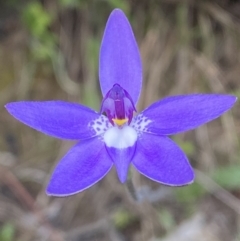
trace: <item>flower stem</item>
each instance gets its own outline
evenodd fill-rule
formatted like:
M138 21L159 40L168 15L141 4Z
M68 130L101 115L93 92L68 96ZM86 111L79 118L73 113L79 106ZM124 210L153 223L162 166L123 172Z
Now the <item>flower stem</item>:
M126 188L130 197L132 197L130 198L136 202L139 202L139 197L138 199L137 191L134 185L131 177L130 176L127 180L126 184Z

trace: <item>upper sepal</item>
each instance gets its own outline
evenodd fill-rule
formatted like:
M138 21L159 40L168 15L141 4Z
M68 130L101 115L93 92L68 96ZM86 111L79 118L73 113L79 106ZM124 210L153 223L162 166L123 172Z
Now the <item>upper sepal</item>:
M147 132L160 135L169 135L193 129L210 121L218 117L227 111L233 106L237 99L236 97L231 95L213 94L191 94L189 95L183 95L168 97L152 104L139 115L140 117L145 119L145 127L144 131Z
M127 90L133 100L134 104L136 104L140 94L142 83L142 69L140 56L137 44L131 27L124 13L119 9L115 9L111 14L107 22L100 50L100 57L99 70L100 84L103 96L105 96L107 93L116 83L122 86L126 90Z
M40 102L36 101L21 101L19 102L15 102L9 103L5 106L9 113L13 116L18 120L31 127L48 135L63 139L78 140L92 137L98 134L91 123L100 118L100 115L96 112L87 107L77 104L61 101L44 101Z

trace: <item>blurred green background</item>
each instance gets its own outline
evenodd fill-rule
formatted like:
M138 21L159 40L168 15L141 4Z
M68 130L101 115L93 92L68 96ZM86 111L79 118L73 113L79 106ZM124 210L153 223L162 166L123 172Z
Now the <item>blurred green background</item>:
M111 11L117 7L123 9L132 25L140 49L144 70L144 83L140 101L137 109L141 110L157 99L170 95L201 92L208 93L230 93L240 97L240 1L236 0L128 0L45 0L39 1L9 0L0 2L0 186L0 241L66 241L225 241L240 241L240 150L239 146L240 120L239 102L230 111L220 118L193 131L172 137L187 154L196 171L196 182L188 187L174 188L166 187L148 180L133 171L132 175L139 201L134 201L124 185L119 183L114 169L100 182L89 189L72 197L60 198L46 197L45 188L54 166L74 142L61 141L44 135L27 127L13 119L3 107L7 102L21 100L62 100L80 102L98 110L101 99L98 80L98 62L99 48L106 21Z

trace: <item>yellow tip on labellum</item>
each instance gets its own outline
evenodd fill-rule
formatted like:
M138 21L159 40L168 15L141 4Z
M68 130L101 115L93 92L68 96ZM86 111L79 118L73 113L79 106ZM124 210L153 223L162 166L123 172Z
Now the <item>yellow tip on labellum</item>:
M112 119L114 123L118 125L119 126L121 126L128 122L128 118L124 118L126 119Z

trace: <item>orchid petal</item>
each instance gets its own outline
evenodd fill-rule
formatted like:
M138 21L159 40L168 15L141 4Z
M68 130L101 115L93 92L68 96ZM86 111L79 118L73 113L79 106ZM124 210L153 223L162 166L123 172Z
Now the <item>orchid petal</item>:
M21 101L19 102L14 102L10 103L5 106L9 113L17 119L27 125L37 130L54 137L65 139L83 139L95 136L95 135L100 134L96 128L96 124L94 125L98 119L105 118L101 116L96 112L87 107L77 104L60 101L44 101L40 102L34 101Z
M141 61L139 52L137 44L133 34L132 29L124 13L119 9L115 9L111 14L108 20L105 30L101 46L100 53L100 60L99 71L100 83L103 96L105 96L109 90L113 87L114 84L119 84L123 88L128 91L134 103L136 104L140 94L142 82L142 72Z
M75 194L84 190L89 187L93 185L101 179L108 173L111 168L113 163L106 150L103 141L97 137L86 140L80 142L68 152L58 164L54 171L46 191L48 195L61 196L65 196Z
M121 183L124 183L127 179L129 167L131 161L134 155L136 146L134 143L134 145L128 148L121 149L113 148L108 148L107 146L107 151L114 163L117 173L119 179Z
M124 126L124 127L120 129L117 127L113 127L107 130L105 134L104 135L104 140L106 147L107 151L111 157L115 165L119 179L123 184L126 181L128 173L129 166L135 152L137 139L137 132L132 128L128 126Z
M167 137L163 136L158 136L146 133L143 133L139 138L137 145L135 154L132 162L136 169L141 173L147 177L153 180L161 183L166 185L175 186L180 186L192 183L194 178L194 174L192 169L184 153L180 149L172 140Z
M228 110L233 106L237 99L235 96L228 95L214 94L193 94L191 95L182 95L170 97L164 99L160 101L154 103L149 107L142 112L138 117L137 115L135 122L141 122L141 119L145 119L142 122L144 125L144 131L150 133L161 135L169 135L193 129L214 119L218 117Z

